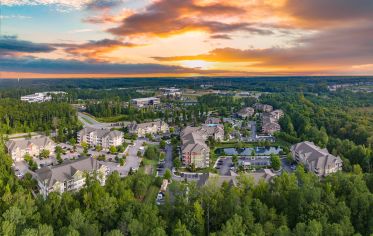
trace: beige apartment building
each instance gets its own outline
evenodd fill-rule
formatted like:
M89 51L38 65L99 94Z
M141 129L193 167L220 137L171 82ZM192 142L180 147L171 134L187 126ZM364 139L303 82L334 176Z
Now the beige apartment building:
M111 147L112 146L117 146L121 145L124 141L124 133L116 130L112 131L108 129L97 129L89 127L87 127L78 132L77 136L78 142L80 144L84 142L88 143L91 146L95 146L99 145L103 147L101 148L107 149Z
M251 117L255 114L255 112L254 108L250 107L246 107L241 109L237 112L237 115L238 117L243 119Z
M204 168L209 166L209 162L210 150L208 146L206 145L206 141L208 137L212 137L216 140L224 140L224 129L222 125L204 125L201 127L187 127L182 131L180 136L182 144L181 148L182 156L182 160L184 165L193 165L197 168Z
M263 113L262 114L262 132L268 134L272 135L276 132L280 131L281 129L281 127L278 122L280 118L284 116L284 112L283 111L278 109L271 112Z
M138 123L132 123L128 125L128 129L129 133L138 135L139 137L143 137L147 134L165 133L169 132L169 126L166 122L160 121L154 121L156 122L151 122L136 124Z
M90 157L86 157L88 158L83 158L77 161L56 166L42 168L36 171L36 179L38 183L39 190L41 195L47 197L49 193L53 192L57 192L61 193L71 191L77 191L82 188L85 184L86 176L95 174L97 178L101 185L104 185L106 181L106 176L108 175L109 171L108 167L104 165L99 163L97 159Z
M48 150L52 155L54 152L56 144L48 137L46 136L36 136L38 137L33 137L29 139L22 138L20 139L14 139L7 142L6 145L8 152L11 156L14 162L18 162L23 160L25 155L28 154L31 156L38 156L42 150Z
M314 144L313 142L306 141L299 143L292 146L290 150L292 154L293 159L299 163L303 164L305 168L309 171L314 173L319 176L326 176L332 173L342 170L342 161L340 157L330 154L326 148L322 149Z

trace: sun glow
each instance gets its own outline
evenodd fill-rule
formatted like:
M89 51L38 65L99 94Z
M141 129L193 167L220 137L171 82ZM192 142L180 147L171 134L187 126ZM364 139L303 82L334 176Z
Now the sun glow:
M188 68L193 68L205 70L210 69L213 65L213 63L212 62L208 62L203 60L184 60L186 61L181 61L181 65Z

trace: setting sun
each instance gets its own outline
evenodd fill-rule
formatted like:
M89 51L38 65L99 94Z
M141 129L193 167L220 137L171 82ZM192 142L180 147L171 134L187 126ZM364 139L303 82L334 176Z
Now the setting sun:
M186 61L181 61L181 65L188 68L193 68L205 70L210 69L213 65L213 63L204 61L205 60L188 60Z

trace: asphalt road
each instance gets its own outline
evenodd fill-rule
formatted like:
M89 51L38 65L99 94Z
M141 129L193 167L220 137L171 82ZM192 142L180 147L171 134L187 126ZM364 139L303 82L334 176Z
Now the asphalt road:
M172 145L167 145L166 148L165 166L167 168L171 170L173 166L173 156L172 158L173 150Z
M131 122L119 122L122 124L114 123L106 123L100 122L96 120L90 116L80 112L78 112L78 120L82 122L84 127L90 127L98 129L109 128L120 128L129 124Z

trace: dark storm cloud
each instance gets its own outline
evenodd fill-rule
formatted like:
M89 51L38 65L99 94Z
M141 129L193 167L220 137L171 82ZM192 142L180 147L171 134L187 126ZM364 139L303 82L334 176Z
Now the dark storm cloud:
M73 74L136 74L159 73L187 73L193 72L196 70L182 68L177 66L170 66L155 64L131 64L109 63L105 63L93 61L84 61L57 59L58 60L44 59L40 59L32 57L28 57L10 58L4 57L0 59L0 67L2 71L26 72L33 73L43 73L47 74L50 73Z
M15 36L1 36L0 39L0 54L4 55L20 53L36 53L47 52L51 52L55 50L56 49L48 44L38 43L29 42L31 41L20 40Z

